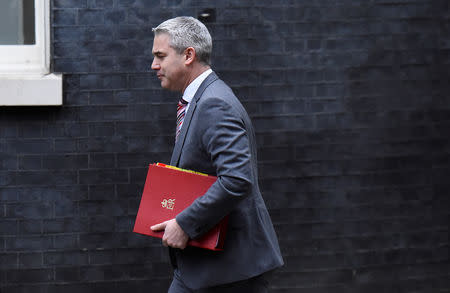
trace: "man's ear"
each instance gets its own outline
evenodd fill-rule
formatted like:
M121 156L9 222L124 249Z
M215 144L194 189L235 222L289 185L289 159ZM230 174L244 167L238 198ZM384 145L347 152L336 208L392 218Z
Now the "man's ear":
M196 58L196 53L194 48L193 47L189 47L185 49L185 64L187 65L192 64L192 63Z

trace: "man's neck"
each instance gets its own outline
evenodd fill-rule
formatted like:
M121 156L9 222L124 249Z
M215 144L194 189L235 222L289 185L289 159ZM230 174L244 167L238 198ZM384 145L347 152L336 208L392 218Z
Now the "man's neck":
M189 74L190 76L190 77L187 84L185 86L182 91L183 94L185 90L188 85L193 82L196 78L209 69L211 68L209 67L211 66L207 65L198 64L197 66L193 67Z

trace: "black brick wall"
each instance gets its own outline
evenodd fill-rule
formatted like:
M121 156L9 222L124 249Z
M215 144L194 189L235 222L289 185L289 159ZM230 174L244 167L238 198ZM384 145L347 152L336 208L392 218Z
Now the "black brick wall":
M450 128L450 71L449 2L445 0L331 0L298 1L101 0L52 0L53 70L64 73L64 107L0 107L0 289L2 293L25 292L43 293L64 292L165 292L169 283L170 269L166 252L159 241L131 233L148 164L157 161L168 162L173 144L174 112L177 95L162 91L154 74L150 72L152 38L151 28L165 19L179 15L197 15L205 8L216 8L216 21L207 24L214 38L214 68L235 90L253 119L259 143L261 186L277 231L286 264L273 278L272 292L334 293L365 292L450 292L448 224L449 220Z

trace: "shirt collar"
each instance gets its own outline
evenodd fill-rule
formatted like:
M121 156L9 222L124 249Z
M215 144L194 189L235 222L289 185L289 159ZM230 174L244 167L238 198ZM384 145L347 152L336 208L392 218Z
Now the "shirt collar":
M212 69L209 69L207 70L201 74L188 85L183 94L183 96L182 98L189 103L190 103L198 89L202 83L207 77L211 72L212 74Z

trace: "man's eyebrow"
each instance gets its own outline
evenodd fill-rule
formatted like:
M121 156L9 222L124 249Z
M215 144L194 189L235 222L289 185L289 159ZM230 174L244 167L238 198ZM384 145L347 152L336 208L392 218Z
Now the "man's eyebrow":
M159 56L164 55L164 53L160 51L156 51L151 53L155 56Z

